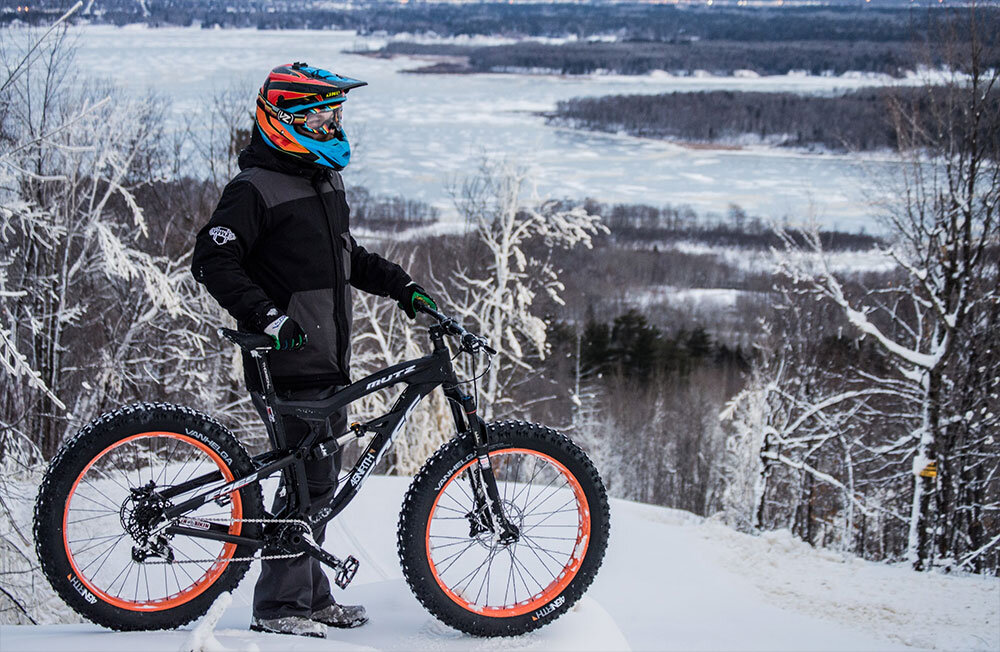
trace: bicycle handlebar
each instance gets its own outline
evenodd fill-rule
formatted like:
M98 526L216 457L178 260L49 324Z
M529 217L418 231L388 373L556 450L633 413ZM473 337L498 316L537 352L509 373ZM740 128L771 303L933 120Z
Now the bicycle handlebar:
M462 348L471 353L480 348L490 355L497 355L497 350L490 346L486 339L468 331L455 320L432 308L424 301L418 299L414 305L416 311L425 313L437 320L448 334L460 337ZM242 332L226 328L219 328L217 332L221 336L240 346L243 350L269 351L274 349L274 339L267 335Z
M453 318L447 316L431 307L423 299L418 299L414 305L416 311L425 313L438 321L447 333L457 336L461 339L462 348L473 353L477 348L481 348L490 355L495 355L498 351L490 346L485 338L470 332L463 327Z

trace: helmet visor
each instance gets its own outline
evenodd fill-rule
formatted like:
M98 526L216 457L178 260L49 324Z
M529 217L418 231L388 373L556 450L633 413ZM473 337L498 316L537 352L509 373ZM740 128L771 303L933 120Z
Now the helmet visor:
M305 115L305 120L304 127L309 130L321 134L326 134L334 132L341 128L343 109L342 105L339 104L335 106L317 107Z

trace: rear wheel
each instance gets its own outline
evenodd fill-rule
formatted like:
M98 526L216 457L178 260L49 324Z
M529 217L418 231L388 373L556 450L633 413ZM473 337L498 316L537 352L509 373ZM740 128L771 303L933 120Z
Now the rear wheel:
M418 599L437 618L461 631L480 636L516 635L536 629L567 611L589 587L603 559L610 529L608 499L596 469L584 453L565 436L539 425L503 421L489 426L491 444L489 457L507 517L519 532L515 541L503 544L495 534L481 499L477 500L478 465L469 439L458 438L445 445L425 464L408 491L399 523L398 544L404 575Z
M232 561L254 555L250 547L163 532L162 511L210 488L222 486L253 472L253 463L243 447L224 427L206 416L183 407L161 404L140 404L124 408L96 419L65 444L50 466L41 485L35 512L36 550L44 573L62 599L85 618L110 628L122 630L174 628L202 615L221 592L233 589L246 573L250 561ZM262 518L263 510L259 485L253 482L185 514L191 527L206 527L207 521L226 524L230 534L256 537L260 525L243 521ZM210 482L164 499L163 491L210 474L214 476Z

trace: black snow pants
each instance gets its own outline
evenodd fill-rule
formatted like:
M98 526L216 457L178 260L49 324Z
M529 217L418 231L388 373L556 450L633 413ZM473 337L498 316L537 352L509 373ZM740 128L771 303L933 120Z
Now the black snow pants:
M262 570L255 587L253 603L253 615L261 620L290 616L308 617L314 612L334 604L330 583L320 562L304 554L298 558L261 561ZM339 452L335 455L307 462L305 466L310 497L316 497L330 490L336 483L341 461ZM302 389L278 392L282 398L288 400L318 400L327 398L337 391L338 387ZM295 417L284 417L283 421L288 445L295 445L308 435L309 429L307 423ZM346 412L333 414L328 423L328 436L336 436L346 430ZM272 513L276 513L285 503L284 479L272 503ZM255 397L254 404L262 419L267 419L264 407ZM325 535L325 527L314 533L317 542L322 545Z

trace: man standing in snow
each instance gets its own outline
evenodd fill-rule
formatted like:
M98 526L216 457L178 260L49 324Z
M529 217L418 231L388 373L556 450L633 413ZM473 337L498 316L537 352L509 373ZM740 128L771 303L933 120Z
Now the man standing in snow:
M192 268L195 277L237 321L241 330L271 335L277 351L270 356L273 381L282 399L315 400L327 398L349 382L351 286L381 296L393 297L412 319L417 297L435 305L425 292L397 265L359 246L349 232L349 211L340 172L349 162L350 148L341 121L347 91L367 84L300 63L275 67L258 93L255 124L250 145L239 156L240 173L227 185L212 218L197 235ZM332 598L329 581L319 562L305 555L289 560L266 560L255 588L252 630L325 637L326 626L356 627L368 622L364 607L339 605ZM305 464L310 496L320 496L335 485L340 466L340 454ZM282 420L289 443L293 445L309 434L304 421L289 417ZM265 419L254 364L244 359L245 374L254 404ZM346 431L346 414L337 414L328 425L331 435ZM280 489L271 511L280 509L284 501ZM322 543L324 531L317 531L316 540Z

